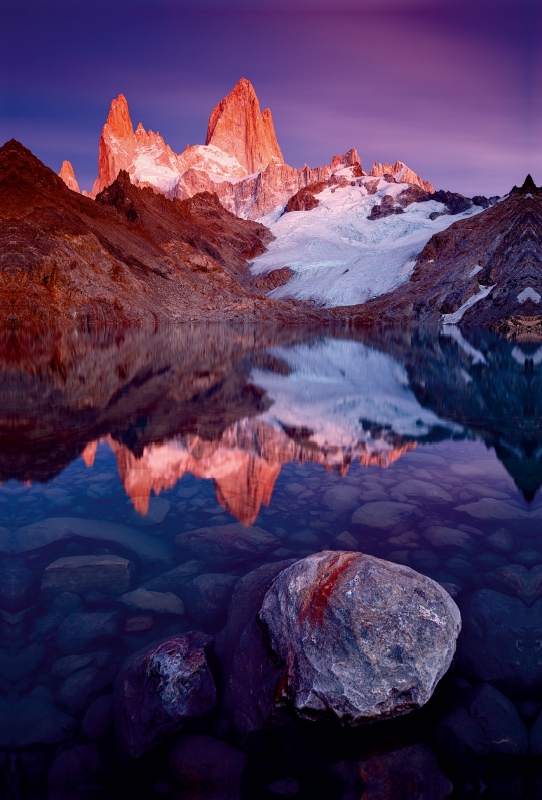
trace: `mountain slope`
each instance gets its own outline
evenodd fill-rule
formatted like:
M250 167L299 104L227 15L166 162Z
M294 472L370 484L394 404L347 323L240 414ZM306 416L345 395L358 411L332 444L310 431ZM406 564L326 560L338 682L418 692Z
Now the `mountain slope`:
M542 232L542 193L529 175L521 189L515 186L507 197L481 213L456 222L430 239L421 253L409 280L391 292L368 302L363 308L359 308L360 321L392 321L441 322L445 324L473 324L513 331L535 326L542 331L542 258L541 254ZM354 309L345 308L339 313L349 315Z
M192 319L290 319L300 311L250 293L232 275L242 276L247 260L262 252L271 235L264 226L239 219L223 209L215 196L209 194L186 201L168 200L149 189L137 189L125 173L95 201L69 190L62 179L13 139L0 148L0 318L4 321L96 321L109 322L182 321Z

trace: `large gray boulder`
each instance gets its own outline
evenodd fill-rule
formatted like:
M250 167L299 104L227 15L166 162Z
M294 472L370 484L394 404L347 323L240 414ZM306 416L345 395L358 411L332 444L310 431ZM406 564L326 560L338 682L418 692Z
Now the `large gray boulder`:
M200 632L190 632L163 641L135 654L124 665L117 678L114 694L114 715L117 738L122 751L133 758L137 758L149 751L167 736L180 731L187 722L203 715L214 707L217 701L215 684L207 660L207 654L213 639Z
M459 610L447 592L437 583L405 566L394 564L361 553L324 551L296 562L279 574L265 595L258 618L266 630L271 649L283 664L283 674L275 694L275 702L292 704L299 715L309 718L330 714L351 725L402 715L424 705L451 664L461 624Z

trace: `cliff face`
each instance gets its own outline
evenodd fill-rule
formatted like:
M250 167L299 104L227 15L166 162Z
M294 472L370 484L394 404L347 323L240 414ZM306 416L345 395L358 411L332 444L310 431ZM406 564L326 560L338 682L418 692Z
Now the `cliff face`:
M206 194L185 201L169 200L148 188L142 190L132 185L127 174L121 173L116 181L94 201L70 191L64 181L13 139L0 149L0 319L20 322L37 320L103 321L108 322L183 321L191 319L273 318L292 319L292 313L287 306L248 292L236 278L242 279L248 259L264 251L270 235L265 226L239 219L225 210L214 195ZM122 130L126 122L122 114L115 115L115 122Z
M206 145L214 145L227 153L235 156L238 161L248 174L260 172L272 163L282 164L284 160L276 138L271 112L268 108L261 114L258 99L251 83L243 77L229 94L217 105L211 114L208 126Z
M210 117L205 145L189 146L177 155L158 133L146 131L140 123L134 131L124 95L114 99L100 138L97 178L91 193L93 197L114 181L121 169L127 171L135 185L152 187L169 198L185 199L203 191L216 193L224 207L238 216L249 219L258 219L284 207L289 198L305 186L326 180L346 166L357 166L359 175L364 175L357 150L353 149L344 155L335 156L329 166L295 168L285 164L276 136L270 110L260 111L259 102L251 82L243 78L215 108ZM426 183L400 161L389 170L404 180L432 190L431 185Z
M404 321L480 325L519 335L531 332L538 337L542 336L542 189L536 187L529 175L522 188L514 187L508 196L483 212L456 222L430 239L419 256L410 279L393 291L372 300L359 309L361 321ZM350 314L354 309L344 308L339 314Z

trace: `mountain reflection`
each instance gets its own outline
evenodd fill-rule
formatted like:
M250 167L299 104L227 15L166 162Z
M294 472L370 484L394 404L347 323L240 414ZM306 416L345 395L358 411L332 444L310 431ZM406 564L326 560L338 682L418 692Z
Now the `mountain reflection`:
M384 328L354 332L333 331L324 337L310 329L230 326L173 327L157 330L5 332L0 341L0 480L49 482L80 454L91 467L98 440L106 440L115 454L122 483L139 514L147 514L150 495L172 488L186 473L213 481L219 503L246 526L255 520L262 505L268 505L281 467L288 462L314 463L344 475L354 459L364 465L385 467L421 443L457 436L480 438L494 450L526 498L531 500L542 483L542 361L536 344L514 343L480 330L461 334L459 330L399 332Z

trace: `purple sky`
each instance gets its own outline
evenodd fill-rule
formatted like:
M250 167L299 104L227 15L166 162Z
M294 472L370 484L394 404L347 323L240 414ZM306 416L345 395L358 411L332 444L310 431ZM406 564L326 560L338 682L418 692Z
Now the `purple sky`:
M295 166L328 164L332 156L355 145L367 170L374 160L402 160L436 186L468 194L504 194L530 171L538 184L542 184L542 71L541 64L542 4L533 0L472 0L467 4L437 0L288 0L97 0L48 0L4 0L0 38L0 139L17 138L57 172L64 157L71 160L82 188L89 189L96 175L98 140L112 98L122 92L127 96L133 121L160 132L177 153L188 144L204 143L209 112L243 75L253 82L263 108L270 106L285 160Z

